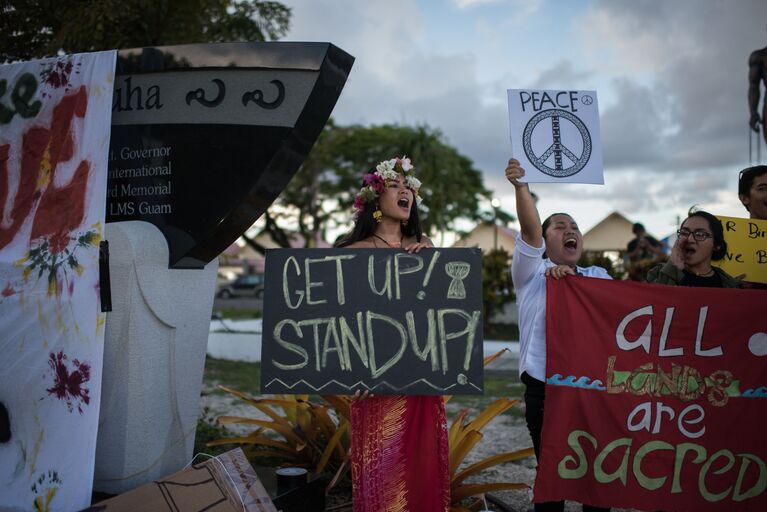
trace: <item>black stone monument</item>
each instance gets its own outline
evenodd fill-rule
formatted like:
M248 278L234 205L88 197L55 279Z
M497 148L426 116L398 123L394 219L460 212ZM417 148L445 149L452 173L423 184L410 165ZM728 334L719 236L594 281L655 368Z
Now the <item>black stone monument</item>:
M201 268L233 243L272 203L296 172L325 125L340 94L353 63L353 57L329 43L272 42L200 44L120 50L118 57L114 88L107 199L107 222L142 220L156 225L169 244L169 268Z

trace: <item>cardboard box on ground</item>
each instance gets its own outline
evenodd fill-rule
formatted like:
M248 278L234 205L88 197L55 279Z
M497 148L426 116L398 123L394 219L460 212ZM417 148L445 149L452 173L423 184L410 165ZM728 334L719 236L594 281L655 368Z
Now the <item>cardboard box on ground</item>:
M86 510L104 512L132 512L141 511L164 512L194 512L198 511L215 512L278 512L256 473L239 447L215 457L194 465L167 477L144 485L120 495L98 503Z

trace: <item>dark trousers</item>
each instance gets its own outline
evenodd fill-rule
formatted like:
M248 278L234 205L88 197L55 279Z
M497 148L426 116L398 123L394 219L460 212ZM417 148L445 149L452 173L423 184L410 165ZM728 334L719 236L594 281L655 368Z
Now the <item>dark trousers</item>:
M528 429L533 442L536 459L539 460L540 456L540 446L544 412L545 390L545 383L530 376L525 372L521 377L522 382L526 385L526 388L524 396L526 408L525 416ZM555 502L549 502L535 503L534 508L535 512L560 512L564 510L564 501L559 501ZM583 512L609 512L611 508L604 508L583 504Z

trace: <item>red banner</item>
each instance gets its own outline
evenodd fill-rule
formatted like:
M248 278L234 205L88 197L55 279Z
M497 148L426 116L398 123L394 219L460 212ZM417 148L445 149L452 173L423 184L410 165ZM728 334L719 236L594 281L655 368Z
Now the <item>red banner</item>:
M547 387L540 462L535 487L535 501L573 500L594 505L655 510L767 510L767 301L766 291L676 287L571 277L557 281L549 279L547 290Z

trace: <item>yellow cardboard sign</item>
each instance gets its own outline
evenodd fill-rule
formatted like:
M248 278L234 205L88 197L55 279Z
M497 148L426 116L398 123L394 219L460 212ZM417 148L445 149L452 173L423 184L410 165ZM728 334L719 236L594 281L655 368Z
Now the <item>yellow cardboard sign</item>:
M714 263L732 276L738 276L745 274L743 280L751 282L767 283L767 221L762 220L728 217L719 216L724 228L724 236L727 243L727 253L723 259Z

